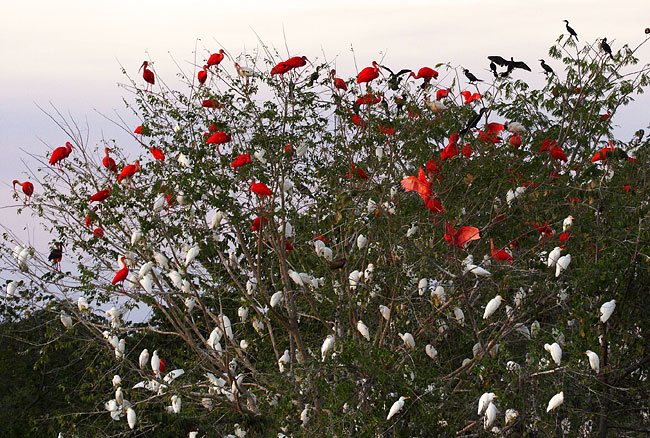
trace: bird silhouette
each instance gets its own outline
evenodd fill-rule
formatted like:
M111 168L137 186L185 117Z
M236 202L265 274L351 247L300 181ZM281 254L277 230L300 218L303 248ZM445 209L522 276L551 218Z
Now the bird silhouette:
M576 38L576 41L578 41L578 37L577 34L574 29L569 26L569 24L568 20L563 20L566 24L566 29L568 33L572 36Z
M552 68L545 63L544 59L540 59L541 66L544 70L547 75L550 74L554 75L555 74Z
M470 82L470 83L477 82L481 82L483 81L479 79L467 69L464 69L463 71L465 75Z
M603 38L600 45L601 49L610 56L611 59L614 59L611 48L607 42L607 38Z

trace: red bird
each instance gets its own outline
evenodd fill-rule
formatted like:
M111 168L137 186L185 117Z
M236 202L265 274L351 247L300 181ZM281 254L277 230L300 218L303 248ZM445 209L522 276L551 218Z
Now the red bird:
M366 67L358 74L357 81L358 84L364 83L368 83L379 77L380 71L379 65L374 61L372 63L372 67Z
M17 180L13 180L13 184L14 190L15 192L15 185L17 184L21 185L23 193L28 197L27 202L28 204L31 199L31 197L34 191L34 187L32 183L27 181L23 183L22 183Z
M141 125L135 128L134 133L139 134L141 135L142 133L142 127Z
M518 133L514 133L510 139L510 144L515 147L518 148L521 146L522 142L520 135Z
M111 152L111 148L105 148L105 155L102 161L103 166L111 171L111 172L116 173L117 171L115 160L109 156L109 152Z
M93 230L93 235L100 238L104 236L104 232L103 228L99 227L98 227Z
M150 151L156 160L163 161L165 160L165 156L161 149L158 148L154 146L152 146L150 150Z
M93 207L92 211L88 213L88 214L85 218L85 223L86 227L88 227L92 224L93 220L97 218L97 217L96 213L93 213L97 210L97 206L96 206L94 207Z
M456 244L459 248L464 249L471 241L480 239L480 233L478 228L470 226L462 226L457 233L450 224L446 224L446 232L444 237L447 242L452 245Z
M613 145L611 141L609 141L609 147L604 148L593 156L593 157L590 162L602 161L606 161L607 157L609 151L613 151L614 149Z
M220 156L221 154L219 148L220 145L231 141L231 136L228 134L221 131L218 131L211 135L207 140L207 144L216 144L216 149Z
M139 70L143 69L143 78L147 83L152 85L152 87L155 83L155 78L154 73L150 70L148 69L148 65L149 65L148 61L144 61L142 65Z
M436 100L440 100L443 98L448 97L449 93L452 90L450 89L438 89L436 93Z
M70 142L66 142L65 147L59 147L54 150L49 161L50 165L56 165L60 166L59 162L69 156L73 148Z
M482 95L478 93L473 93L473 94L469 91L465 91L461 92L461 94L464 98L465 100L464 104L467 104L480 99L482 98Z
M207 61L207 64L208 68L212 66L218 66L223 60L225 56L225 53L223 49L220 49L218 53L215 53L211 54Z
M272 196L272 193L270 189L263 183L257 183L251 182L250 189L253 193L255 193L261 197L267 196L270 197Z
M107 189L96 192L95 194L90 196L90 202L102 202L107 199L110 194L110 187L107 188Z
M121 172L118 177L118 182L120 182L124 179L127 179L132 177L136 172L140 170L140 168L139 161L136 160L134 164L125 166Z
M436 79L437 81L438 76L438 72L428 67L423 67L418 71L417 75L413 72L409 73L409 78L412 77L415 79L424 79L425 86L429 84L432 79Z
M204 65L202 70L198 72L198 73L197 77L200 84L201 85L202 85L206 82L207 78L207 71L208 65Z
M261 229L262 223L262 217L259 216L254 219L254 220L251 227L251 231L257 231ZM264 218L264 224L265 226L268 222L268 218Z
M347 91L347 85L345 81L343 79L335 77L336 73L336 70L332 69L330 73L330 77L331 76L334 83L335 88L339 90L341 90L345 92Z
M305 66L308 60L305 56L300 57L296 56L289 59L283 62L277 64L271 71L271 75L279 74L283 74L288 72L298 67Z
M507 261L510 265L512 262L513 258L507 251L503 250L495 250L492 238L490 240L491 253L494 258L498 260L505 261Z
M240 154L240 155L236 157L234 161L231 163L231 167L235 169L242 167L247 164L251 163L251 158L250 154Z
M564 161L562 162L567 162L568 160L564 152L561 147L557 146L554 147L549 150L551 154L554 159Z
M435 199L431 187L431 185L427 180L424 170L420 168L418 177L413 176L409 176L400 182L405 191L416 191L423 199L425 203L425 207L431 210L432 212L437 213L443 212L443 208L439 201Z
M457 142L459 137L458 133L453 133L449 140L449 144L442 150L441 155L441 162L448 158L452 158L458 154Z
M120 257L123 267L117 272L112 281L113 286L114 285L118 283L123 283L126 279L128 275L129 271L128 267L125 260L125 257Z

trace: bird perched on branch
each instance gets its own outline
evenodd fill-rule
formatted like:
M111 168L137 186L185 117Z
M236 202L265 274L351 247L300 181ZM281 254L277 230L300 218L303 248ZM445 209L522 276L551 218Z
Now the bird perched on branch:
M60 162L62 160L69 156L72 151L72 145L70 142L66 142L64 147L59 147L54 150L50 158L49 163L52 165L58 165L59 169L61 169Z
M546 75L550 74L553 75L555 74L553 69L548 65L546 64L544 59L540 59L541 66L544 70Z
M460 132L459 130L459 135L462 136L464 135L472 129L476 127L486 109L487 108L484 107L480 108L479 112L474 114L467 122L465 128L463 128Z
M365 83L364 82L368 84L375 79L379 77L380 71L379 65L374 60L372 63L372 67L367 67L363 69L359 73L357 77L357 84Z
M21 186L23 193L27 196L26 205L28 205L31 199L31 197L34 191L34 187L32 183L27 181L23 183L17 180L13 180L13 183L14 191L16 190L15 187L17 183Z
M502 67L507 67L507 70L501 74L502 77L506 77L516 68L525 70L530 71L532 70L522 61L514 61L512 56L509 61L500 56L488 56L489 60Z
M60 271L60 263L62 259L62 245L59 241L55 243L55 248L51 250L50 255L49 253L48 259L49 261L54 263L58 271L59 269Z
M398 73L394 73L392 70L385 66L381 65L379 66L384 69L390 73L390 75L387 81L390 89L394 91L398 90L402 79L403 74L412 73L412 70L408 69L401 69Z
M568 20L563 20L566 24L566 29L567 31L570 35L571 36L575 37L576 41L578 41L578 37L577 34L574 29L569 26L569 24Z
M610 56L611 59L614 59L611 48L607 42L607 38L603 38L601 42L600 46L603 51Z
M463 71L465 75L470 82L471 83L477 82L481 82L483 81L479 79L467 69L464 69Z
M148 65L149 65L148 61L144 61L139 70L143 70L143 79L149 84L153 86L155 83L155 78L154 73L150 70L148 69ZM148 84L147 87L148 89Z

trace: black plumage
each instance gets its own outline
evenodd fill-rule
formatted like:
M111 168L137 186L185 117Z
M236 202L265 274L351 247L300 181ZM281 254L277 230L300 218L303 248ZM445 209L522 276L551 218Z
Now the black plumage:
M568 33L572 36L576 38L576 41L578 41L578 37L577 34L574 29L569 26L569 24L568 20L563 20L566 24L566 29Z
M470 130L476 127L486 109L487 108L483 107L479 110L479 112L474 114L467 122L465 128L462 129L459 133L460 137L466 134Z
M481 82L483 81L479 79L467 69L465 69L463 70L465 75L470 82Z
M544 70L546 74L555 74L553 70L550 66L545 63L544 59L540 59L541 65L541 66Z
M403 69L399 71L396 75L392 70L385 66L381 65L379 66L384 69L390 73L390 75L387 81L388 85L391 90L395 91L399 88L402 77L405 74L413 71L409 69Z
M611 48L607 42L607 38L603 38L600 45L602 50L606 53L613 59L612 49Z

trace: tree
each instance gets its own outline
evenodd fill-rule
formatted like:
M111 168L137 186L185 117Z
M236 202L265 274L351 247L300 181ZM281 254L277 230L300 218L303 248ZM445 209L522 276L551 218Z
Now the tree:
M123 403L116 402L112 390L102 394L117 421L112 427L127 434L126 410L136 412L135 431L162 431L176 417L178 430L214 437L244 429L250 436L480 435L484 429L507 435L634 435L648 430L648 290L650 257L646 174L649 144L641 129L630 142L613 137L615 113L647 85L649 65L637 67L636 50L625 45L611 57L600 50L600 41L580 47L561 36L548 54L564 64L563 78L550 72L540 90L504 74L472 91L449 64L423 83L379 74L383 66L368 67L369 82L347 81L348 92L336 86L327 64L313 66L298 56L277 64L278 54L266 51L264 66L240 56L234 77L218 65L203 68L205 85L188 78L185 92L159 85L147 92L139 79L131 82L135 105L128 105L143 121L132 137L143 149L138 157L125 157L117 144L105 144L117 164L115 172L100 163L101 151L86 144L73 124L55 116L75 147L58 169L34 156L42 176L28 209L42 219L54 242L62 242L69 269L60 270L7 233L4 259L23 280L14 306L48 305L70 315L78 339L102 346L122 380ZM153 377L157 363L137 364L143 348L164 360L166 369ZM616 308L607 322L600 322L600 306L615 300ZM125 312L138 309L152 315L142 323L133 323ZM485 413L475 413L483 393L499 396L485 403ZM599 355L599 371L592 370L587 349ZM548 400L561 392L563 401L547 413ZM79 310L77 297L86 296L92 309Z

